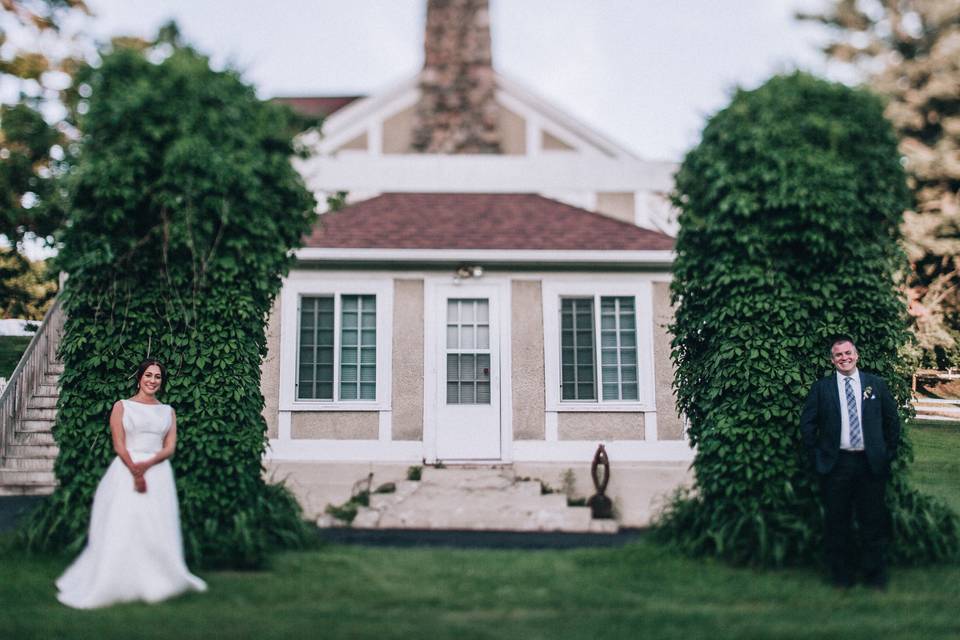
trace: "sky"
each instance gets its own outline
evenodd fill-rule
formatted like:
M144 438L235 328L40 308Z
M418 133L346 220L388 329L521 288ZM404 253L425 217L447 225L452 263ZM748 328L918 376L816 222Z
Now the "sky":
M649 159L678 160L695 144L707 117L725 105L735 87L754 88L771 75L801 69L836 78L839 71L826 67L819 49L827 34L819 26L797 22L792 16L799 9L814 10L827 0L490 0L494 65L497 71L518 81L564 111ZM240 70L263 98L281 95L367 95L415 74L422 65L426 0L202 0L86 0L95 15L89 22L89 32L102 39L121 34L151 37L164 22L175 19L187 41L209 56L215 67L231 66Z

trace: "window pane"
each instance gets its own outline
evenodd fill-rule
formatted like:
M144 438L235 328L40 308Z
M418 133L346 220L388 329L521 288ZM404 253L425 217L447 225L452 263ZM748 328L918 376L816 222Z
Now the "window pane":
M358 332L354 329L348 329L344 328L342 331L342 344L345 346L356 346L358 338Z
M357 395L358 391L357 385L345 382L341 384L341 394L340 396L342 400L354 400L358 399Z
M477 404L490 404L491 400L490 395L490 382L478 382L476 386L476 400Z
M459 386L457 382L447 382L447 404L459 404Z
M447 325L447 349L457 349L459 344L459 336L458 329L457 325Z
M476 301L470 300L463 300L461 305L460 314L460 320L461 324L474 323Z
M341 365L353 365L357 364L357 348L353 347L351 348L344 347L341 351Z
M376 400L376 385L373 383L361 383L360 388L360 399L365 400Z
M479 325L477 328L477 348L482 349L488 349L490 345L489 342L489 325Z
M361 383L376 382L376 372L374 367L368 366L362 366L360 369L360 379Z
M447 354L447 380L455 382L459 380L459 356L455 354Z
M363 347L361 350L361 358L360 363L366 365L375 365L376 361L376 347Z
M490 380L490 354L477 354L477 380Z
M479 300L477 304L477 308L476 321L479 323L489 323L489 304L488 300Z
M463 349L471 349L475 348L474 335L474 327L470 326L465 326L461 328L461 332L460 339L461 337L460 348Z
M460 378L461 382L466 381L473 381L475 378L475 367L474 356L471 354L465 354L460 356Z
M460 404L475 404L475 399L474 387L473 383L461 383L460 392Z

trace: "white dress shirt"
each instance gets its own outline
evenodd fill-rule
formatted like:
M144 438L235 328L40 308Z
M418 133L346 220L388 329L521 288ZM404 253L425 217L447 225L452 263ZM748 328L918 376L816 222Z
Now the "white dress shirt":
M862 394L859 373L858 369L854 369L850 376L851 383L856 403L857 414L861 430L861 441L860 446L855 448L850 445L850 423L846 395L846 386L845 379L849 377L837 371L836 373L838 391L840 400L841 428L840 447L842 450L855 451L864 451L863 441L864 439L863 432L862 409Z

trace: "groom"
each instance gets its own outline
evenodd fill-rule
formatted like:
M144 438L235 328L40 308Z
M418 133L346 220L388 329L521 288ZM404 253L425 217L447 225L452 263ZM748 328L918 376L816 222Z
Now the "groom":
M843 588L853 586L858 568L863 569L867 586L884 589L888 580L885 555L890 526L890 516L884 496L891 461L895 458L900 436L900 421L895 402L882 378L857 370L858 352L850 336L838 336L831 342L830 353L835 372L815 382L807 397L800 419L803 443L820 482L825 513L824 543L833 585ZM860 533L860 551L853 543L852 520L855 515Z

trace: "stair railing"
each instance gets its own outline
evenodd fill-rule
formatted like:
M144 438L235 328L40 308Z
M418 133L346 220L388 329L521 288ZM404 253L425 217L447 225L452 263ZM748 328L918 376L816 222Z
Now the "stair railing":
M20 359L18 364L0 395L0 465L6 460L7 448L12 441L16 423L24 411L30 398L36 393L49 364L56 361L57 350L61 340L65 316L62 310L59 294L54 301Z

